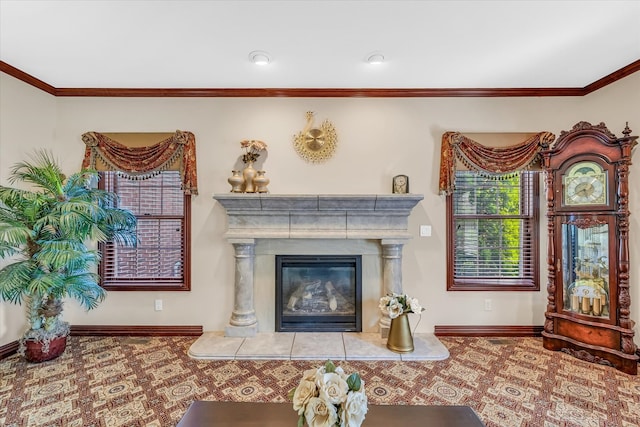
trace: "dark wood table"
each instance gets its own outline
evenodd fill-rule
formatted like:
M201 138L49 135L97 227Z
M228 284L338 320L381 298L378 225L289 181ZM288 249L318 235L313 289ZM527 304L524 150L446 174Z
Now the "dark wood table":
M254 403L203 401L194 401L190 406L178 424L179 427L296 427L298 416L293 410L291 403ZM436 427L486 427L471 408L467 406L418 406L374 405L369 404L363 427L388 427L392 426L413 427L421 426Z

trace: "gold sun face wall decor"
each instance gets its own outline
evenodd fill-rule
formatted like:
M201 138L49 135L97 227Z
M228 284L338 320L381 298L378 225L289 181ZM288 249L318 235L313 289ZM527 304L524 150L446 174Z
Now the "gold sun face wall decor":
M313 163L321 163L331 158L335 151L337 144L337 133L332 123L326 118L319 127L313 127L314 113L310 111L306 113L307 122L304 129L294 136L294 147L296 151L305 161Z

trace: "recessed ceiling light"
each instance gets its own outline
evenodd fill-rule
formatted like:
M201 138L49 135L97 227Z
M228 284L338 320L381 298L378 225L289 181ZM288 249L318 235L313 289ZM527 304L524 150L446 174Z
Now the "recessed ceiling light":
M367 62L374 65L381 64L384 62L385 58L383 54L379 52L376 52L369 54L367 58Z
M262 51L252 51L249 55L249 57L250 61L257 65L268 65L271 61L270 55L266 52Z

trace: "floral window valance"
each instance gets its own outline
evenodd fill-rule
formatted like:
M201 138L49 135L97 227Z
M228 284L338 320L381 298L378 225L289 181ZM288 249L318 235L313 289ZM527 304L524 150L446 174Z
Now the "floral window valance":
M87 132L82 135L82 139L86 146L82 167L102 171L107 170L118 171L131 179L146 179L166 170L179 170L182 180L182 189L186 195L198 195L197 180L195 138L194 133L178 130L174 133L109 133Z
M454 190L454 183L456 167L456 162L460 162L467 168L489 177L499 177L527 169L538 160L540 151L548 147L555 140L555 135L549 132L543 132L537 133L523 141L514 145L500 147L486 146L475 141L458 132L445 132L442 138L439 189L440 193L448 195Z

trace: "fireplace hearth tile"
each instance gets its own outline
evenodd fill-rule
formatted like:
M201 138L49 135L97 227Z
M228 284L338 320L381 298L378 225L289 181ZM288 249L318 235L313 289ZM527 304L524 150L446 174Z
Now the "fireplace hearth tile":
M386 339L380 337L380 333L344 333L343 337L345 348L346 360L401 360L400 355L391 351L386 348Z
M401 354L401 360L405 361L428 360L446 360L449 356L449 351L434 334L419 333L414 335L414 352L411 353Z
M303 333L296 333L291 352L291 359L304 360L323 360L327 359L338 360L345 360L345 351L343 342L342 333L338 332L305 332Z
M294 339L295 333L259 333L254 337L246 338L235 355L237 359L254 359L277 360L289 360L291 357L291 351Z
M331 332L260 332L254 337L225 337L223 332L206 332L192 344L188 353L191 358L203 360L284 360L288 359L309 360L370 360L435 361L444 360L449 357L449 350L431 333L414 333L414 352L405 354L394 353L386 349L386 339L380 338L379 333Z
M223 332L206 332L189 348L189 356L198 359L224 359L222 360L234 359L237 352L244 340L242 337L225 337Z

